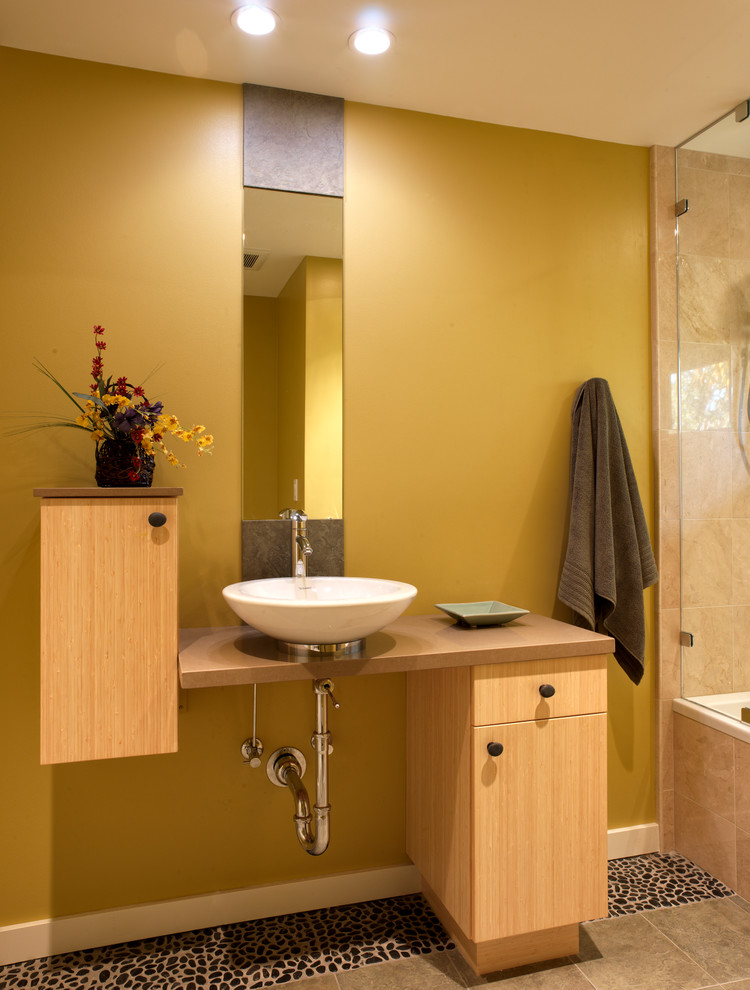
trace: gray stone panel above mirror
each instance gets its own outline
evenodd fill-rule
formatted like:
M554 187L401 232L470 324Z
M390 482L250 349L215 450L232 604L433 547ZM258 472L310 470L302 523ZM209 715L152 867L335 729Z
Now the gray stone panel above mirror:
M291 554L291 521L285 520L242 520L242 581L268 578L292 576ZM344 521L340 519L309 519L307 524L309 541L314 551L308 559L308 573L312 576L339 576L344 574Z
M344 100L339 98L245 83L243 87L244 103L244 186L338 197L343 196L343 160Z

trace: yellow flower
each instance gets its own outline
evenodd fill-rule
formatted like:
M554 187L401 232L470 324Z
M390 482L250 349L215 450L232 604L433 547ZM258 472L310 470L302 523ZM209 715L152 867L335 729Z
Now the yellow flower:
M102 397L102 401L107 405L112 405L118 403L118 396L113 395L109 393L104 393L106 394Z
M192 432L197 435L202 433L205 432L205 426L203 425L194 425L192 428Z
M88 419L87 414L83 413L76 417L75 421L76 425L81 426L86 426L88 423Z
M94 441L98 442L104 439L104 434L99 430L93 430L91 436Z

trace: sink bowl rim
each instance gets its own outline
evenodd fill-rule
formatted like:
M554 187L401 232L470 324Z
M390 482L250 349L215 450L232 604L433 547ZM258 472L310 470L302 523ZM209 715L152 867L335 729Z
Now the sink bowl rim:
M416 597L418 590L413 584L387 579L340 576L313 575L306 579L315 586L315 582L332 581L375 583L388 586L388 590L378 594L353 595L346 597L323 599L311 599L290 597L255 595L246 591L249 586L269 585L286 588L293 590L298 578L287 577L263 578L233 583L222 589L222 593L227 601L252 602L270 607L297 608L338 608L357 605L361 606L393 603Z

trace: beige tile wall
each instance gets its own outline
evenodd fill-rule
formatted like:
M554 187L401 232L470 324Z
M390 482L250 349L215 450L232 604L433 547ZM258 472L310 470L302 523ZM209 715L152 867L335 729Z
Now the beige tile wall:
M657 634L658 638L656 692L657 817L660 827L661 846L664 852L675 848L674 823L674 784L672 699L680 695L680 564L679 447L676 379L678 362L677 335L677 292L675 214L675 149L657 147L652 149L651 162L652 207L651 216L652 335L654 435L653 442L656 459L657 520L655 537L660 578L656 591Z
M750 897L750 746L672 712L671 700L681 694L680 628L694 633L695 645L684 651L683 684L685 696L750 690L750 469L750 427L746 416L737 424L737 405L746 401L750 371L743 371L750 359L750 223L740 217L750 217L750 161L679 150L657 147L652 150L652 320L654 404L654 446L657 464L658 528L656 538L660 572L657 600L658 656L657 693L657 809L663 850L677 849L743 895ZM677 273L678 269L683 432L680 446L676 386L678 367ZM690 200L690 211L681 220L677 242L674 205L678 197ZM680 546L680 456L682 460L682 542Z
M675 845L678 851L710 872L744 897L750 897L750 745L681 715L674 715L674 730Z

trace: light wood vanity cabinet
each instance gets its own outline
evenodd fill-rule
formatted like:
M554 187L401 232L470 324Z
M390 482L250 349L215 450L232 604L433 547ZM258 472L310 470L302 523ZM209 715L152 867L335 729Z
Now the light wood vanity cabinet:
M177 655L178 651L177 570L178 556L177 497L182 489L38 489L33 493L41 497L41 758L43 764L173 752L177 750Z
M606 656L597 655L412 672L407 675L407 851L422 875L424 893L472 966L481 974L577 952L579 922L607 915L606 721ZM553 685L555 693L547 699L540 694L541 685Z

